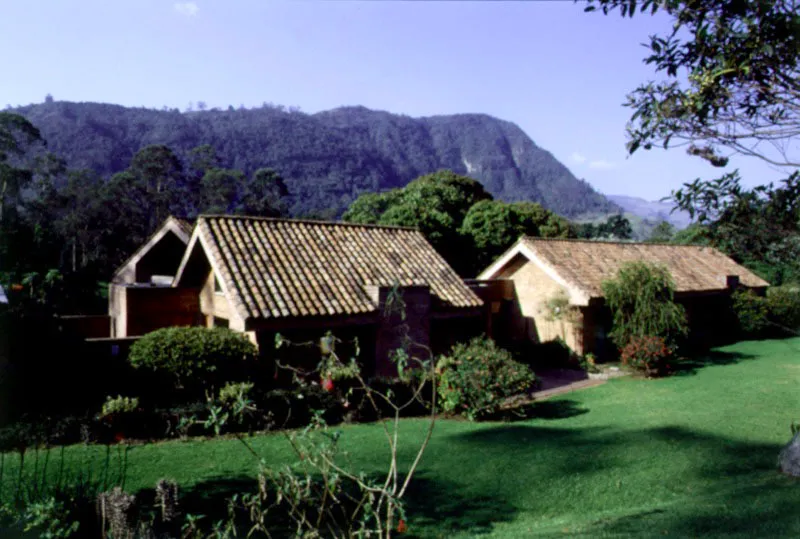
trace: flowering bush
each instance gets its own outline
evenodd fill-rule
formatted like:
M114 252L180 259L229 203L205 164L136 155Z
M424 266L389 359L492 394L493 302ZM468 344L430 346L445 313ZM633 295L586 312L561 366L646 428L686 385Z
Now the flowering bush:
M472 420L497 412L502 404L507 398L531 389L535 383L536 377L529 367L514 360L510 352L498 347L491 339L478 337L467 343L460 343L454 346L449 355L441 358L437 363L438 385L441 408L446 411L460 413Z
M633 336L621 350L621 359L623 364L643 373L648 376L657 376L667 374L672 368L671 362L674 354L672 347L668 346L664 338L655 336Z

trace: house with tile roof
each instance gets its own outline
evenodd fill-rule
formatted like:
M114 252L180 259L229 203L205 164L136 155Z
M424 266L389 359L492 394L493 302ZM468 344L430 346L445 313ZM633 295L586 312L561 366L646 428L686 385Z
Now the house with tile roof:
M602 281L614 278L622 265L627 262L640 261L662 265L668 269L676 285L676 300L686 306L690 330L697 339L711 339L731 321L726 316L726 301L735 287L746 287L763 294L769 284L716 249L705 246L550 239L523 236L505 253L479 275L478 282L505 283L503 299L490 307L496 313L501 304L507 307L507 318L503 325L508 331L507 339L544 342L562 338L573 351L580 354L593 353L602 356L609 348L607 337L611 323L611 315L603 304ZM562 305L569 311L569 316L553 311Z
M467 330L481 331L483 301L474 293L417 230L410 228L313 221L202 214L198 219L187 242L173 248L182 255L176 264L172 256L158 271L173 276L168 286L162 282L152 282L154 260L143 266L149 251L131 258L136 267L124 269L117 275L137 275L135 282L112 283L110 306L115 338L137 336L162 327L185 325L224 326L245 333L260 346L272 346L275 333L308 332L331 330L355 333L368 344L361 349L375 349L377 374L390 374L386 358L400 343L399 322L415 343L439 349L449 346ZM387 307L400 298L407 313L404 319ZM150 275L151 283L137 282Z

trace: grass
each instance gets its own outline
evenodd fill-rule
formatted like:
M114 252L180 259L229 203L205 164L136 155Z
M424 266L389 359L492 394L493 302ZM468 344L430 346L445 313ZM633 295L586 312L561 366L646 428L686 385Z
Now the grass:
M746 342L720 349L672 378L660 380L616 379L607 384L537 404L532 419L510 423L471 423L463 421L440 421L410 495L409 528L419 537L449 537L664 536L787 537L800 535L800 482L776 473L776 457L782 445L790 439L790 422L799 417L800 339L777 341ZM255 463L237 440L191 441L134 446L129 449L127 490L150 488L162 477L175 478L193 504L251 487ZM352 457L368 471L379 471L386 460L382 432L374 424L343 427L345 444ZM251 438L253 446L272 463L290 462L291 454L282 436L274 434ZM66 449L67 458L75 463L103 462L105 448L76 446ZM423 437L425 421L409 419L402 424L403 436L409 444L403 456L410 460L412 446Z

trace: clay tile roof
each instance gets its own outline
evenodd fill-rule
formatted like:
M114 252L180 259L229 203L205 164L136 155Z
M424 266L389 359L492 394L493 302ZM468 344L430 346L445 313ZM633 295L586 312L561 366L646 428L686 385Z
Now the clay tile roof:
M355 314L373 312L376 308L366 286L393 286L428 285L432 295L446 307L477 307L483 303L416 229L351 224L338 222L308 221L249 217L204 215L198 218L196 233L201 236L225 285L231 302L243 318L268 318L292 316Z
M665 265L670 272L675 283L677 292L694 292L726 289L726 276L736 275L743 286L758 288L768 286L767 282L714 248L703 246L642 243L611 242L578 240L553 240L525 236L520 241L551 267L566 281L591 297L602 297L601 282L615 276L621 265L627 262L640 261Z

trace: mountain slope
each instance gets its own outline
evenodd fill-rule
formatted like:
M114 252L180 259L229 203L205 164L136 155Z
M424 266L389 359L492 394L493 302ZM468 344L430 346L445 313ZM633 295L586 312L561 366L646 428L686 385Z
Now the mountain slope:
M40 129L51 150L65 158L70 167L93 169L107 176L126 168L134 153L148 144L166 144L185 159L192 148L207 143L215 148L223 166L243 170L248 176L259 167L273 167L285 178L292 198L292 213L296 215L325 210L338 216L359 193L401 187L419 175L445 168L479 179L496 198L509 201L530 200L542 203L547 208L566 216L617 211L617 207L585 182L578 179L550 153L538 147L517 125L482 114L465 114L416 118L358 107L344 107L311 115L268 105L257 109L233 109L183 113L175 109L156 110L95 103L51 102L15 109Z
M690 225L691 219L688 213L681 211L672 213L673 206L666 202L654 201L650 201L640 198L623 195L607 195L607 198L621 207L627 212L631 213L652 222L667 221L680 230Z

